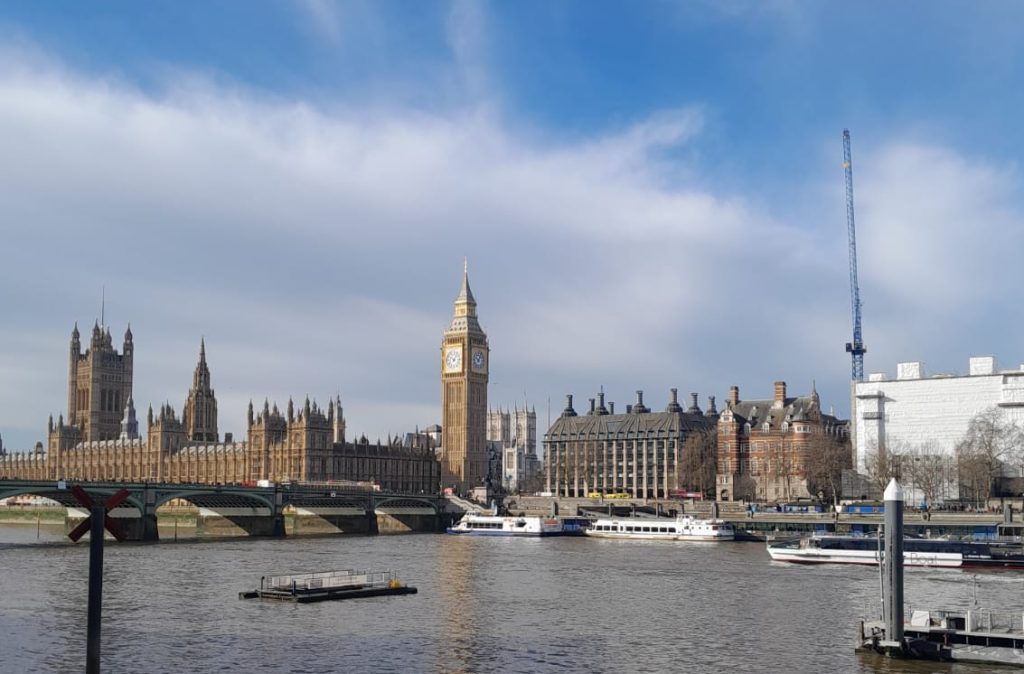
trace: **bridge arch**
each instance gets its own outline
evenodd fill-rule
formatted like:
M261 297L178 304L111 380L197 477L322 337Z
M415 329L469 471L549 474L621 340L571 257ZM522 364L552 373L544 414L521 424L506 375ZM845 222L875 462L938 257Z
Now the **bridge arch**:
M419 509L426 508L430 508L434 514L439 514L439 505L435 500L404 495L396 495L388 497L382 497L378 496L374 498L374 509L384 508L395 509L414 508Z
M0 500L21 496L37 496L49 499L67 508L84 508L69 489L58 489L54 483L13 483L5 484L6 481L0 481ZM87 483L77 484L98 503L102 503L118 491L121 487L117 485L91 485ZM129 496L117 508L135 508L141 513L145 511L141 493L136 493L130 490Z
M153 507L158 508L176 499L184 500L197 507L215 509L219 507L253 507L274 509L274 502L273 493L266 494L248 493L240 491L212 491L208 488L191 486L178 489L170 489L164 488L158 489Z

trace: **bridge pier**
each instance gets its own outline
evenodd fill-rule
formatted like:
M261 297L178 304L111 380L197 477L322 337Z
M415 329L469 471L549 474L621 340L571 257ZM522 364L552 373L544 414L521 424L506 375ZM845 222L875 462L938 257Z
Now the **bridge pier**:
M274 501L272 515L272 530L270 534L272 537L281 538L286 537L284 512L283 495L279 488L275 488Z
M145 526L145 519L135 507L117 507L110 512L110 516L116 523L124 535L124 540L134 542L158 540L158 539L148 538ZM65 534L69 533L83 521L89 514L86 510L76 507L68 507L64 526ZM107 533L106 537L112 540L114 538Z
M141 520L141 540L145 542L155 542L159 541L159 535L156 502L156 494L154 489L147 484L143 492L143 506Z

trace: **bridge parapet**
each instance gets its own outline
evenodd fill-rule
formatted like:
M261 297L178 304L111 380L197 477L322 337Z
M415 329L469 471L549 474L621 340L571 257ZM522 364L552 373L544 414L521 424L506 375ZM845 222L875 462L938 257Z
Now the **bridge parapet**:
M378 515L395 516L421 516L436 519L441 509L441 496L419 494L415 495L342 489L326 490L321 486L307 487L301 485L266 487L177 483L146 483L16 480L0 479L0 499L21 495L36 495L51 499L66 507L78 505L69 490L72 484L81 485L92 497L103 500L124 487L130 496L115 515L133 523L128 527L129 540L146 541L159 541L157 509L166 504L179 499L228 519L251 535L264 536L285 536L284 510L289 506L304 515L375 519ZM364 533L378 530L375 522L365 527ZM77 513L70 510L69 518L74 519Z

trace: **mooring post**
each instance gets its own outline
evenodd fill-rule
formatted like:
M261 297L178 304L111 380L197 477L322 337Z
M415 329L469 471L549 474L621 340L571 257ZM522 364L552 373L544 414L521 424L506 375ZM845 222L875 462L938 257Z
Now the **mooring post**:
M91 511L89 576L88 593L87 624L87 674L99 674L100 669L101 624L102 606L104 534L104 521L106 513L104 505L100 503L92 506Z
M900 484L893 477L884 493L884 546L883 569L883 617L887 646L902 648L904 633L904 586L903 579L904 573L903 556L904 540L903 509L904 495Z

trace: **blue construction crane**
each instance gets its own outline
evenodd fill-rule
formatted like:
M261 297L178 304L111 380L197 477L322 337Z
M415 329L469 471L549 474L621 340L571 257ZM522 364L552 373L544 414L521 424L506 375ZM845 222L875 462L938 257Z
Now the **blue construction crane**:
M854 208L852 162L849 131L844 129L843 134L845 179L848 233L850 286L853 330L853 337L852 342L846 344L846 351L851 354L852 362L852 381L863 381L863 358L866 348L862 340L861 327L861 307L857 271L856 238Z

